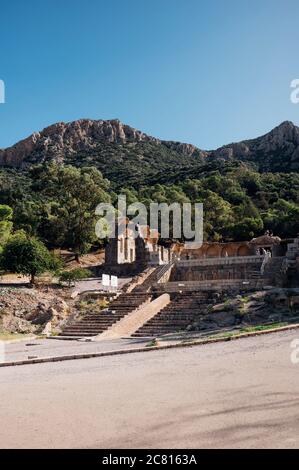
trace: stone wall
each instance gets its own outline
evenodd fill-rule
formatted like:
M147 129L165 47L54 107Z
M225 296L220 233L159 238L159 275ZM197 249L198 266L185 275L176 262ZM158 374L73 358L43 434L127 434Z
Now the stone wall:
M107 274L122 277L130 277L135 276L139 274L146 269L146 265L141 265L136 262L134 263L125 263L117 265L106 264L106 263L95 268L93 271L98 278L103 274Z
M256 264L249 264L245 263L241 264L231 264L208 266L181 266L177 263L172 270L170 280L171 282L182 281L193 281L216 280L243 279L248 279L248 278L253 270L260 270L261 263L257 262Z
M254 255L254 250L250 243L251 242L239 242L221 243L205 242L200 248L196 249L183 249L180 256L181 259L211 258L243 256L247 256Z
M111 239L109 242L105 250L105 263L111 265L123 264L128 263L134 263L136 259L135 241L133 238L122 236L117 237L119 238Z

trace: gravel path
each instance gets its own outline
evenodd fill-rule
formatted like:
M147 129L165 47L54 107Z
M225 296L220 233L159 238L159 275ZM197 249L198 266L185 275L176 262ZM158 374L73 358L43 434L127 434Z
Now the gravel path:
M228 342L190 348L75 361L0 369L0 447L5 448L17 447L110 448L216 448L220 447L247 448L277 448L282 447L299 448L299 365L292 365L290 358L292 341L299 336L297 330Z

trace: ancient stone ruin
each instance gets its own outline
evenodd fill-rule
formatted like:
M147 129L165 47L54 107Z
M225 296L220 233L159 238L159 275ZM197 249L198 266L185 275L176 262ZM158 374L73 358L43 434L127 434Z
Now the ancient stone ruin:
M132 276L132 280L101 314L89 314L79 321L68 324L63 332L63 336L92 336L110 333L112 335L124 330L120 325L128 325L127 335L138 337L154 337L187 329L212 330L240 325L264 323L286 319L290 321L299 314L299 238L284 240L267 232L264 235L246 242L214 243L205 242L198 250L186 249L183 244L174 243L166 248L160 245L158 233L151 237L148 226L142 226L136 239L128 228L109 243L106 249L106 260L104 265L99 268L99 272L114 273L120 276Z

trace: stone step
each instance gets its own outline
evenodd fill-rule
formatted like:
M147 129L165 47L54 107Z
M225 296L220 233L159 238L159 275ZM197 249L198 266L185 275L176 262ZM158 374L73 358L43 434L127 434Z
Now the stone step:
M85 329L89 328L90 329L94 328L96 329L100 328L104 328L113 324L117 322L111 323L113 322L105 322L107 323L95 324L79 324L81 325L76 324L72 324L67 327L68 328Z
M73 332L69 332L63 335L60 336L75 337L75 338L86 337L92 337L98 335L96 334L91 334L88 332L80 332L79 336L77 332L71 333ZM99 333L101 333L100 331Z
M76 330L71 329L69 330L65 330L65 335L63 336L73 335L80 336L84 334L85 335L92 336L96 336L100 334L106 330L100 329L84 330L86 329Z
M117 322L149 300L151 296L146 293L137 294L128 293L122 294L110 304L109 309L103 311L99 313L87 313L84 317L77 320L72 320L63 330L60 336L95 336L105 331Z
M120 316L122 317L111 317L95 320L87 320L73 321L68 324L70 325L74 324L79 325L84 325L88 324L92 325L96 325L109 322L112 321L117 321L124 317Z
M79 330L100 330L104 328L104 327L100 325L96 326L77 326L73 325L75 326L70 326L64 329L66 330L64 331L69 330L74 330L72 331Z
M119 315L120 314L112 314L110 315L106 315L100 316L97 318L84 318L84 320L82 318L82 321L92 321L91 322L95 321L95 322L109 319L118 318L122 318L123 316L123 314Z
M155 315L154 319L150 320L151 321L155 321L161 318L161 319L166 320L181 320L192 319L194 316L194 314L184 315L171 315L167 314L163 315L161 314L156 316Z
M178 315L181 311L188 312L186 313L195 311L194 310L194 309L201 308L201 306L203 306L203 304L201 305L197 305L191 306L188 305L186 308L182 305L183 306L176 306L170 309L167 309L167 312L175 314L178 313Z
M175 295L167 306L135 332L132 336L137 337L155 336L164 335L171 332L184 331L189 324L193 321L194 317L199 315L201 312L205 315L207 306L210 302L206 293L187 291Z

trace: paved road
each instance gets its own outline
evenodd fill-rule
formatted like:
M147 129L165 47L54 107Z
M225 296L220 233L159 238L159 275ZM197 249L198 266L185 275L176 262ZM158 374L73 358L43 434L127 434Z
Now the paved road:
M4 343L4 361L7 362L21 360L26 360L32 358L39 358L87 353L111 351L115 350L137 348L145 346L150 341L141 338L137 339L130 338L126 339L120 339L88 342L52 339L37 339L15 342L8 344Z
M20 447L109 448L168 447L172 448L261 447L299 447L299 365L293 365L290 360L290 342L299 335L299 331L293 331L198 347L94 359L0 369L0 444L2 448Z

